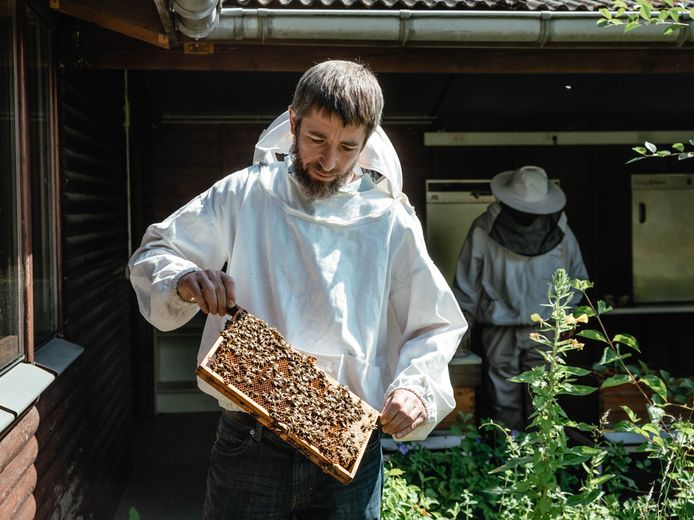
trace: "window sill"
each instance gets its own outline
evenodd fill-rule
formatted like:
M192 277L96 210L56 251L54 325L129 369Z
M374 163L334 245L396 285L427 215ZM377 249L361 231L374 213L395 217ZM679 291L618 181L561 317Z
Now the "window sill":
M60 338L53 338L45 345L36 351L35 360L35 365L23 362L19 363L0 376L0 438L5 432L34 403L39 396L55 379L59 375L82 354L84 348Z
M19 417L28 409L55 378L53 374L36 366L27 363L21 362L0 377L0 436Z
M51 339L48 343L35 351L35 364L40 367L58 376L68 368L83 352L85 348L61 338L56 337Z

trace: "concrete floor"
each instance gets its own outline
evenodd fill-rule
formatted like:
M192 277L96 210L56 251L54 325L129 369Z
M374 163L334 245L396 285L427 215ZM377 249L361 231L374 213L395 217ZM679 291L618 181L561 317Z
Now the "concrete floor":
M128 520L130 508L135 508L143 520L189 520L201 518L209 456L215 436L219 412L161 414L148 421L135 424L133 472L114 516L114 520Z

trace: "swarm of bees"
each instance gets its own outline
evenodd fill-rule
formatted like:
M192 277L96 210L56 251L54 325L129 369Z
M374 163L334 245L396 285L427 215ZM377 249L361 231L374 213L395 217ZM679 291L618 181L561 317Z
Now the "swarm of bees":
M268 411L273 424L281 424L285 432L315 447L330 463L338 464L344 468L351 468L358 456L360 448L375 425L375 417L371 417L365 409L364 404L343 386L330 379L316 364L315 358L300 353L285 341L279 332L260 319L247 312L241 312L227 323L225 330L221 334L221 342L208 367L222 378L227 385L233 386Z

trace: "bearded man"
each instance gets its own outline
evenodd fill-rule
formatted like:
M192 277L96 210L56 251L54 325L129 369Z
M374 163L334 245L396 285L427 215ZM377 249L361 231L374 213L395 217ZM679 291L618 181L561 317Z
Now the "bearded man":
M290 107L261 136L255 150L253 166L227 176L160 223L150 225L129 264L141 312L160 331L178 328L200 311L208 314L198 356L201 361L223 329L227 309L237 304L277 328L289 344L314 357L318 366L381 412L381 430L373 433L354 479L347 486L339 483L200 379L199 387L219 400L222 412L211 456L204 513L206 519L379 518L383 471L380 435L385 432L400 440L423 439L455 406L447 366L467 326L451 291L427 253L420 223L401 190L402 174L396 152L379 125L384 101L378 80L364 65L346 61L326 61L311 68L300 78Z

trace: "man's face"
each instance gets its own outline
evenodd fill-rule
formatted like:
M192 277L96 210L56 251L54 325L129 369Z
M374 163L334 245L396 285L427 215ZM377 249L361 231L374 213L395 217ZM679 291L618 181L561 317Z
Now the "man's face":
M338 189L353 179L353 171L366 139L366 131L364 127L344 126L339 116L328 114L322 111L312 110L298 122L290 106L290 119L292 131L294 135L294 151L295 157L294 166L296 178L304 188L305 195L311 200L328 198L336 193Z

